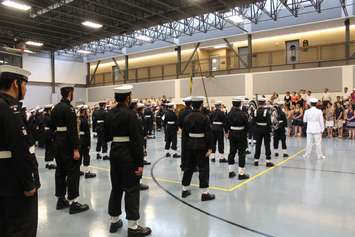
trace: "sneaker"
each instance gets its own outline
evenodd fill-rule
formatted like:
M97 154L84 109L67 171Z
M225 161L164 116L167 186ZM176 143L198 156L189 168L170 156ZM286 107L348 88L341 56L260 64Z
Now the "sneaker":
M81 204L77 202L74 202L70 205L69 214L75 214L83 212L89 210L89 206L86 204Z
M279 156L279 153L275 153L274 156L277 157Z
M149 186L145 184L141 183L140 184L140 191L144 191L149 189Z
M227 159L223 158L221 159L219 159L219 163L227 163L229 161Z
M289 157L289 155L285 153L286 154L283 154L284 159L285 158Z
M229 172L229 178L232 178L236 176L236 173L234 172Z
M56 210L61 210L69 207L70 206L69 201L64 198L58 198L57 204L56 206Z
M186 191L182 191L182 198L185 198L191 195L191 191L189 190L184 190Z
M135 229L132 229L128 228L128 237L139 237L146 236L150 235L152 231L151 230L149 227L142 227L138 225L139 226Z
M167 157L171 157L171 154L170 153L166 153L165 157L166 156Z
M173 156L173 158L180 158L181 156L179 154L175 153Z
M214 200L215 199L215 195L213 194L207 193L203 193L201 196L201 201L207 201Z
M259 166L259 162L258 161L254 161L254 166Z
M122 228L123 224L122 220L119 220L119 221L115 223L111 223L109 232L111 233L115 233L119 230L118 229Z
M85 174L85 179L93 178L97 176L96 175L95 173L88 172L86 173Z
M239 174L238 177L239 180L242 180L249 179L249 175L247 174L242 174L244 175Z
M271 162L267 162L266 165L266 167L273 167L275 165Z

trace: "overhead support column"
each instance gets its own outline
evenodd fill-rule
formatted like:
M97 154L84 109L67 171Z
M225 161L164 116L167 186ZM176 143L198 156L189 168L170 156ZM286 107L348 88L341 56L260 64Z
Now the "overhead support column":
M52 94L55 94L55 52L53 51L52 50L50 56L51 60L51 84Z
M346 19L344 23L345 25L345 56L346 60L349 60L350 58L350 19Z
M96 76L96 73L101 62L101 61L100 59L97 63L93 73L90 80L90 84L93 84L94 81Z
M190 63L192 62L193 58L195 55L200 45L200 43L199 41L196 45L194 50L192 54L186 64L184 68L185 69L183 69L181 74L184 74Z
M227 38L224 38L225 43L226 42L229 49L232 50L232 51L234 54L242 64L246 67L248 67L248 63L243 60L243 59L237 52L234 48L232 44L229 42Z
M177 50L177 59L176 70L177 78L179 78L181 74L181 46L177 46L175 49L176 52Z
M252 35L250 34L248 34L248 65L249 71L250 71L253 65L252 64L252 57L253 59L252 55L253 51L252 53Z
M125 69L124 80L124 84L126 84L129 78L129 59L128 55L125 55Z
M87 63L87 68L86 81L86 85L87 87L90 83L90 66L91 66L90 62Z

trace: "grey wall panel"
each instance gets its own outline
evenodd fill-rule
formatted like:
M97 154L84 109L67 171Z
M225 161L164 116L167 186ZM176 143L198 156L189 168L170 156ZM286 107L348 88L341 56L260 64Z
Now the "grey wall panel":
M328 88L332 92L338 92L342 90L342 68L330 68L314 69L306 70L288 71L284 71L265 73L257 73L253 75L253 94L271 94L275 91L281 93L288 91L297 91L301 89L311 90L313 92L323 92L324 88Z
M175 80L168 80L166 81L158 81L154 82L138 83L134 84L133 97L142 98L162 97L160 96L165 95L168 97L175 97ZM113 98L113 89L117 86L107 86L103 87L88 88L88 102L95 102L106 99Z
M234 96L245 95L245 75L228 75L226 76L219 76L215 78L209 79L205 79L206 90L209 97L230 96ZM192 95L195 96L201 95L205 95L202 80L199 78L194 78L193 83ZM181 92L180 91L181 97L185 97L189 96L189 80L184 78L181 82L181 88L180 86Z

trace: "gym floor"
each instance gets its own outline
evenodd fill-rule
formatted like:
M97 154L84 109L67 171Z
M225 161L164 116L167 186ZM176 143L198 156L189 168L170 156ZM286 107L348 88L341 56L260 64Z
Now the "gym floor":
M151 227L153 231L151 236L160 237L175 237L192 236L197 237L274 236L351 237L355 236L355 155L355 142L349 140L323 139L323 151L327 158L323 160L317 160L314 153L309 161L302 158L306 142L304 138L288 138L288 148L289 158L273 158L276 167L267 169L262 159L260 167L254 167L252 155L248 155L246 170L252 177L243 183L236 178L228 179L228 164L211 163L210 185L212 193L216 194L216 200L201 203L198 187L198 173L194 174L191 197L181 200L181 183L180 159L165 158L163 134L157 133L157 139L148 139L148 158L153 164L145 167L143 183L150 185L150 190L141 192L141 224ZM111 188L109 173L109 161L96 160L95 138L91 148L92 170L98 177L88 180L81 177L79 202L90 204L90 211L70 216L67 210L55 211L56 200L54 193L54 170L44 169L43 150L37 149L42 186L39 192L39 220L38 237L61 237L65 236L88 237L127 236L127 222L124 214L120 217L124 218L124 227L115 234L108 233L109 217L107 213L108 200ZM226 143L226 157L229 150L228 140Z

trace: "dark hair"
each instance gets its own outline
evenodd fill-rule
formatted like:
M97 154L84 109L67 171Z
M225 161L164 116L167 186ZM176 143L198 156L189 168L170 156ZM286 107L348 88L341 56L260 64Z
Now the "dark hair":
M68 97L70 92L74 90L74 88L70 87L64 87L59 91L61 91L61 95L63 98L67 98Z
M22 76L17 74L6 72L4 72L0 74L0 90L9 90L14 80L25 80L25 77Z
M193 101L192 103L192 107L195 109L197 109L201 107L203 103L203 101Z
M312 105L310 106L316 106L317 104L317 102L313 103L309 103Z
M191 106L191 103L193 102L189 101L185 101L185 105L187 106Z
M130 94L131 93L119 94L116 93L115 95L115 99L117 102L121 102L121 103L125 101L126 99Z
M233 106L238 107L242 106L241 105L241 101L234 101L232 102Z

